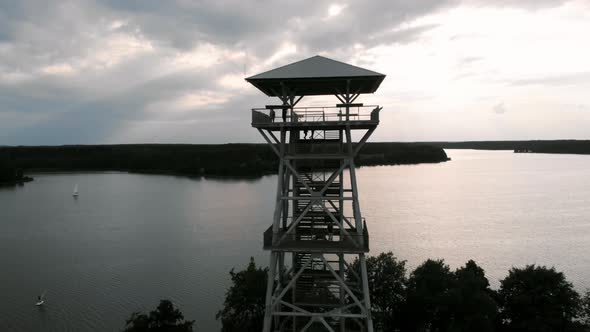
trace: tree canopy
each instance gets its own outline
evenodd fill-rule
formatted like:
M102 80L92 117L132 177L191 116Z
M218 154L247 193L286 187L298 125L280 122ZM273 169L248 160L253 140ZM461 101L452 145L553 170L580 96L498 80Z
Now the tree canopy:
M453 276L448 265L445 264L443 260L436 260L428 259L414 270L408 278L406 304L403 313L403 330L416 330L435 331L440 330L448 325L448 310L447 301L448 293L453 281Z
M590 317L590 289L582 298L575 290L563 273L541 266L530 265L523 268L512 268L501 284L499 291L492 290L484 270L472 260L454 271L442 260L427 260L406 276L406 261L399 260L389 252L367 258L367 271L371 300L371 310L376 331L393 331L412 332L419 331L444 332L474 331L483 332L500 331L504 332L589 331ZM225 307L216 316L223 324L222 332L245 331L260 331L262 327L266 286L268 270L256 266L252 257L246 269L238 272L230 271L232 283L226 294ZM353 273L348 273L347 282L359 282ZM352 263L352 268L355 272L359 265L358 260Z
M399 313L405 301L407 279L406 274L405 261L399 261L390 251L376 256L368 257L366 261L371 304L371 310L376 330L391 331L399 326ZM359 263L356 259L351 268L355 271L359 271ZM355 275L349 274L346 278L351 282L357 282Z
M247 332L254 331L258 332L262 329L265 307L265 301L266 287L268 275L268 268L257 268L253 258L251 257L248 266L243 271L235 272L233 268L230 273L232 284L226 293L223 309L217 313L216 318L222 322L222 332L229 332L240 331Z
M550 331L566 331L574 328L574 318L579 317L581 306L580 296L574 289L572 284L566 280L565 276L562 272L558 272L553 268L542 266L529 265L524 268L512 268L506 278L502 280L499 292L499 300L502 307L501 317L508 331L535 331L539 332Z
M192 332L193 330L194 321L185 321L182 313L168 300L161 300L156 310L152 311L148 314L137 312L132 313L130 318L126 320L126 324L124 332Z
M454 282L447 299L450 317L449 318L449 331L477 331L482 332L493 331L497 321L497 316L498 308L494 298L494 293L489 287L489 282L485 275L484 270L476 264L473 260L469 260L466 265L456 270L454 274Z

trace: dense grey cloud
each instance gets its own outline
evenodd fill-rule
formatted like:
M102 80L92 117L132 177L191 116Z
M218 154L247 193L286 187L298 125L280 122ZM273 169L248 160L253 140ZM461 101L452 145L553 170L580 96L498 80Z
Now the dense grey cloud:
M294 58L306 54L350 49L354 43L376 44L408 41L425 28L394 31L400 24L415 17L433 12L446 3L438 0L402 1L380 1L366 5L356 2L344 6L342 14L331 20L326 18L331 3L311 1L278 2L266 1L220 1L204 2L178 1L58 1L50 2L26 0L0 6L0 114L1 144L104 143L129 122L160 119L164 128L169 121L194 121L195 131L212 128L210 122L205 128L198 123L218 118L222 114L229 118L235 114L245 114L243 96L219 85L217 81L222 75L243 72L245 65L263 63L286 43L297 45L298 51ZM184 95L201 91L222 93L224 100L211 111L207 105L200 105L192 112L169 113L166 117L158 116L157 111L146 113L146 109L159 107L162 113L168 112L166 102L182 99ZM217 50L203 53L204 57L217 56L221 59L196 59L196 63L182 67L173 64L179 53L192 51L201 47ZM210 141L225 141L229 130L219 122L219 130L211 133ZM245 53L247 58L238 60L223 59L227 53ZM215 65L199 66L201 61L211 62ZM252 104L257 99L246 94ZM242 132L244 140L252 135Z
M491 6L489 1L438 0L323 1L192 1L186 0L164 1L92 1L43 1L23 0L12 2L0 2L0 144L122 143L152 138L173 142L221 142L258 140L255 132L248 128L249 116L248 107L265 103L265 97L243 83L242 78L246 75L320 53L345 61L375 47L408 44L419 41L428 33L439 28L441 23L421 22L415 20L461 6ZM536 10L559 5L560 1L497 1L494 5ZM398 97L409 102L422 93L401 91ZM464 56L464 66L479 62L479 57ZM535 84L532 80L513 80L514 85ZM358 59L357 64L371 66L370 60Z

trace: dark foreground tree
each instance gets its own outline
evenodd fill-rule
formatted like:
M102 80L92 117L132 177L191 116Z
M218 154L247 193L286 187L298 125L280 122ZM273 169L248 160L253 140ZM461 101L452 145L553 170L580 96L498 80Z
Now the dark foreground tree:
M445 331L450 322L450 318L448 302L449 292L453 284L453 274L443 260L433 260L429 259L419 266L412 272L408 281L406 303L403 316L403 331Z
M494 292L489 287L489 282L485 275L484 270L476 264L473 260L469 260L464 267L457 269L455 273L455 278L453 286L450 290L447 302L449 307L450 321L448 331L468 331L489 332L494 331L498 312L498 307L493 297Z
M370 257L366 259L368 281L370 294L372 317L376 331L393 331L399 327L399 321L401 314L401 309L405 301L406 285L407 281L405 265L406 261L401 261L396 258L391 251L390 252ZM356 275L351 273L346 276L349 282L358 282ZM359 271L359 264L357 259L352 264L353 271Z
M194 321L185 321L182 313L168 300L161 300L156 310L152 311L148 315L138 312L133 313L130 318L126 322L126 326L123 332L192 332L193 330Z
M556 272L554 268L547 268L543 266L528 265L524 269L512 268L506 278L502 280L499 292L499 298L502 309L501 317L507 331L534 331L538 332L561 331L573 331L579 324L573 321L579 314L581 304L579 295L573 288L572 284L566 280L565 275L560 272Z
M590 328L590 289L587 289L584 296L582 300L581 313L581 321L586 327Z
M252 257L249 263L245 270L236 272L232 269L230 273L232 284L226 293L224 304L224 308L217 313L216 318L222 322L222 332L233 332L237 331L250 332L258 332L262 330L265 306L266 285L268 276L268 268L257 268Z

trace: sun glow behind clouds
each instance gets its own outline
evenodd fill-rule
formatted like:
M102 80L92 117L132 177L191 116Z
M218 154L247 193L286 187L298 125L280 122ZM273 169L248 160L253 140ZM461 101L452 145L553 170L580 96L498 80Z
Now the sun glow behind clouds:
M346 5L334 4L333 4L329 7L328 12L328 17L332 17L337 16L341 13L344 8L346 8Z
M511 9L461 8L442 14L421 19L419 24L439 24L436 28L426 33L420 41L400 46L382 46L366 51L375 60L375 67L386 73L392 73L383 85L393 93L411 91L413 95L426 95L436 98L438 107L445 106L454 107L464 102L486 97L491 94L517 98L523 91L515 92L524 82L549 87L553 83L545 79L590 71L590 47L581 47L580 42L590 29L590 22L573 18L575 10L568 6L556 9L531 12Z
M587 138L585 127L574 121L581 113L574 105L588 103L586 92L590 87L590 48L584 44L590 25L587 8L578 2L555 8L533 11L505 8L498 9L488 8L462 7L440 14L424 17L410 24L417 26L431 24L436 27L426 32L415 42L398 45L382 45L366 50L360 58L370 59L375 70L389 74L377 95L372 99L384 104L390 110L403 111L406 118L416 120L411 128L419 128L418 122L431 123L430 128L423 133L408 131L402 135L392 134L377 134L384 140L518 139L571 137L576 138ZM562 121L561 127L570 126L576 130L558 133L551 122ZM384 111L385 126L389 118L393 127L395 117ZM504 104L502 113L493 107ZM470 133L465 127L478 128ZM444 126L431 126L434 122Z

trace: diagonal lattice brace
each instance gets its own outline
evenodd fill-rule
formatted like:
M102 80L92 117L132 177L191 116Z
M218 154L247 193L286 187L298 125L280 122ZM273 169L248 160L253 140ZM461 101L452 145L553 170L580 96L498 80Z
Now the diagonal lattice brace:
M351 308L356 306L358 304L354 303L352 303L341 307L335 308L331 310L326 312L326 316L336 315L340 313L344 313L350 309Z
M352 225L349 220L346 216L342 215L343 220L344 220L349 227L353 229L356 227ZM327 200L330 205L338 212L336 213L341 213L341 212L337 206L336 208L336 206L332 200Z
M347 268L349 273L350 272L351 272L357 280L357 281L361 282L361 279L359 275L354 270L350 265L349 263L344 260L343 261L344 264Z
M324 206L323 207L324 210L332 220L333 221L338 225L344 234L344 235L348 236L349 240L353 242L355 246L360 247L359 243L349 234L337 218Z
M281 158L281 155L277 148L275 147L273 142L271 142L271 141L263 130L259 128L258 130L269 145L275 154L280 158ZM275 138L276 140L276 137Z
M283 241L287 236L289 234L292 232L302 219L309 211L312 207L313 205L313 201L310 201L306 206L306 207L295 221L291 224L287 230L281 237L278 242L279 243Z
M280 141L279 140L271 130L267 130L269 135L270 135L271 138L273 138L273 140L276 144L280 144Z
M340 167L340 168L331 174L323 188L319 191L320 195L323 195L324 193L335 180L337 176L339 176L344 170L344 169L348 166L349 162L348 160L345 160Z
M282 300L279 300L280 304L284 305L291 308L292 309L298 312L306 314L310 314L312 313L299 307L293 304L286 302Z
M325 266L327 266L330 271L335 278L339 283L342 288L344 288L344 289L353 300L360 309L361 310L363 314L367 314L367 309L355 295L345 282L332 267L327 261L323 255L319 255L324 262Z
M352 155L352 157L356 157L358 154L360 150L365 144L368 139L372 134L374 132L375 128L370 128L364 135L361 140L357 143Z
M329 330L327 331L334 332L335 332L331 326L326 322L325 318L320 316L318 320Z
M293 287L295 283L308 266L313 260L314 256L312 256L312 257L302 265L300 269L293 277L287 285L283 288L281 292L278 296L274 297L271 306L273 307L277 305L282 299L289 289Z
M311 195L313 195L316 193L312 189L307 183L300 173L296 171L294 167L291 164L289 160L285 159L284 158L284 162L287 167L299 180L301 182Z

